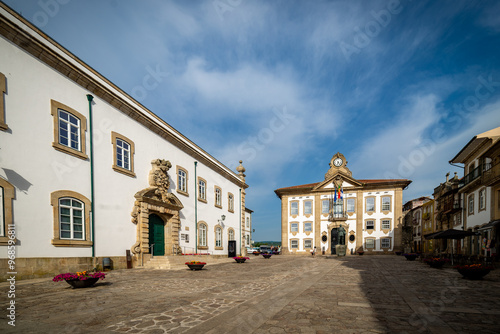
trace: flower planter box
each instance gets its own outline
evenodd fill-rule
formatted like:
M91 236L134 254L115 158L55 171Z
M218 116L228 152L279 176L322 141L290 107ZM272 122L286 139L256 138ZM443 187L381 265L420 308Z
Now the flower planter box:
M405 258L409 261L414 261L417 257L419 255L415 254L404 254Z
M269 259L272 255L273 254L262 254L262 255L265 259Z
M491 270L492 269L486 269L480 268L478 269L457 269L457 270L464 278L472 280L477 280L481 279L488 274Z
M188 269L195 270L202 270L205 264L188 264L186 265L190 268Z
M238 263L243 263L248 259L249 259L248 257L236 256L238 257L233 257L234 260Z
M93 286L99 279L100 278L89 278L85 280L66 280L66 282L74 288L85 288Z

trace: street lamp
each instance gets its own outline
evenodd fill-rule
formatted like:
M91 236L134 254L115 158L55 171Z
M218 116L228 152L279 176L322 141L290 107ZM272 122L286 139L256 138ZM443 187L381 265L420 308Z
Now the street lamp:
M224 223L223 223L226 217L227 216L223 215L222 214L221 219L218 220L219 224L221 224L221 225L224 229Z

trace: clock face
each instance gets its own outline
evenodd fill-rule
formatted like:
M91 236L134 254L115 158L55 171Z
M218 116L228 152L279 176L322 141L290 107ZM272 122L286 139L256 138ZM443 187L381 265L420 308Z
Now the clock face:
M341 158L336 158L333 162L334 166L339 167L342 165L343 161Z

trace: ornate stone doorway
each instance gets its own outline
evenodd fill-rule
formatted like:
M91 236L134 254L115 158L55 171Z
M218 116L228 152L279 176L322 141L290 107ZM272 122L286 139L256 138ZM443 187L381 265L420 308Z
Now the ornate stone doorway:
M134 196L136 200L132 213L132 222L137 225L136 243L132 246L131 251L135 254L151 254L150 227L156 230L159 239L160 232L163 223L163 255L173 255L179 246L179 231L180 227L179 212L183 207L179 199L173 194L168 192L170 184L168 173L167 173L171 166L169 161L157 159L152 161L152 169L149 174L149 181L150 187L144 189L138 192ZM157 250L153 247L155 255Z

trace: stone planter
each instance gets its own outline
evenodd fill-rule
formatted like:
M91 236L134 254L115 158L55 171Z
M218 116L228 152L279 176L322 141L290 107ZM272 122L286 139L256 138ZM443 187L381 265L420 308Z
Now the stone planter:
M470 269L457 269L457 270L464 278L472 280L477 280L481 279L488 274L491 270L491 269L476 268L472 268Z
M99 279L100 278L89 278L85 280L66 280L66 282L74 288L85 288L93 286Z
M236 259L234 260L238 263L243 263L247 260L245 259Z
M415 254L406 254L404 255L407 260L410 261L414 261L417 257L419 255Z
M265 259L269 259L272 255L273 254L262 254L262 255Z
M189 269L197 271L195 270L202 270L204 266L204 264L188 264L186 265L190 268Z

